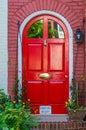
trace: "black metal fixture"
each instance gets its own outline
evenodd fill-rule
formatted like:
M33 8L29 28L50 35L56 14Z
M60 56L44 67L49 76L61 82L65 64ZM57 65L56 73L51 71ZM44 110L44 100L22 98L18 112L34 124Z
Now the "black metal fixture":
M75 39L77 43L82 43L83 41L83 31L79 28L77 28L75 34Z

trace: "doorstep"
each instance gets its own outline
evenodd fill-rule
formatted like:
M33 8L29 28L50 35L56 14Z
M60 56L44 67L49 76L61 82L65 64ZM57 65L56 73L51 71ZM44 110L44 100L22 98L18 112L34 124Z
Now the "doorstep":
M39 117L39 122L67 122L68 120L68 114L57 114L43 115L37 114L35 115L38 119ZM33 114L33 116L34 116L34 115Z

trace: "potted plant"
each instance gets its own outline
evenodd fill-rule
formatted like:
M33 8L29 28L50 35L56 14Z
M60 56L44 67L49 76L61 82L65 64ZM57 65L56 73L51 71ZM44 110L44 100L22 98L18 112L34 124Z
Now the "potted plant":
M67 107L68 117L69 117L68 120L77 121L85 121L86 119L86 109L82 106L78 104L78 99L79 93L78 88L79 86L78 85L75 87L73 82L71 88L70 86L71 94L71 98L68 99L65 103L66 109Z
M68 120L77 121L85 121L86 119L86 109L84 107L80 106L77 104L76 104L75 100L72 99L68 99L67 103L66 101L66 106L68 113L68 118L69 116Z

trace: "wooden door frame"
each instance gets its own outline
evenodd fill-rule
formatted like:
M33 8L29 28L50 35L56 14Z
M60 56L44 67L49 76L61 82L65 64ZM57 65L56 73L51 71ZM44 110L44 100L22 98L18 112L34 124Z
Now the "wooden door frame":
M71 81L73 77L73 33L70 25L68 21L61 15L57 13L52 11L42 10L40 11L38 11L33 13L26 18L21 25L18 33L18 73L19 87L19 94L21 92L22 84L22 35L24 28L29 21L33 18L37 16L46 14L49 15L57 17L57 20L59 18L64 24L66 27L67 28L69 37L68 36L69 44L69 84L71 84ZM69 94L70 96L70 92L69 90Z

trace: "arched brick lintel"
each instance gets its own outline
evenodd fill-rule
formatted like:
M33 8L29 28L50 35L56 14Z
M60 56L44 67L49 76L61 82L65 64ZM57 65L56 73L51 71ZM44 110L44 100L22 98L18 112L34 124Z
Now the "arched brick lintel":
M69 22L72 29L73 30L75 30L76 27L80 27L81 23L79 22L80 20L78 16L78 14L79 13L75 12L75 10L73 11L65 4L62 2L58 2L54 0L53 1L53 3L52 0L49 0L49 3L50 3L52 4L49 4L48 5L48 1L44 1L46 0L40 2L40 0L38 3L38 0L36 0L32 2L24 5L15 12L11 22L14 24L17 24L17 21L20 21L22 23L27 16L35 12L43 10L52 11L57 13L61 15Z

